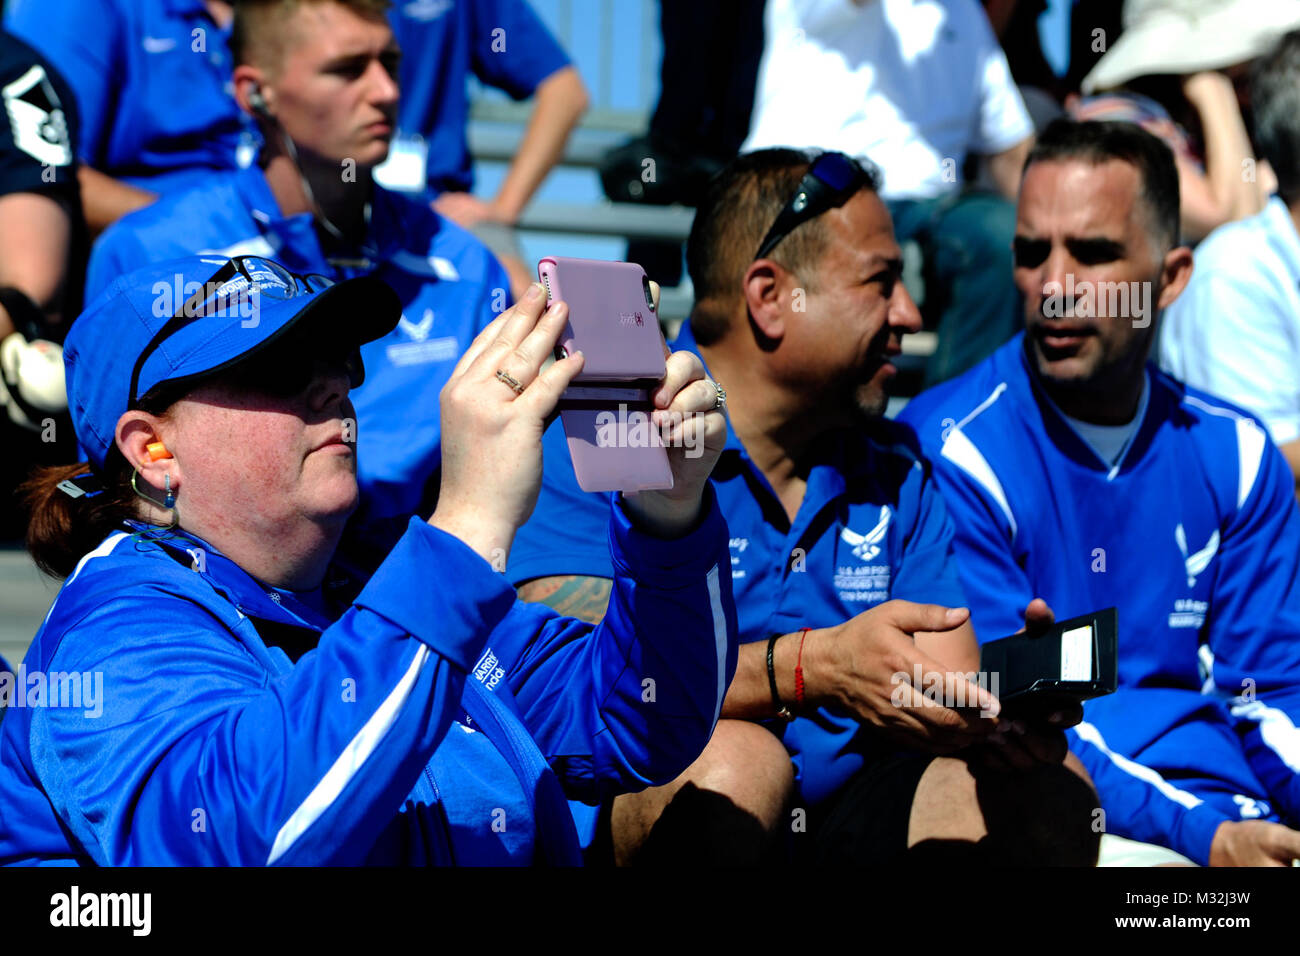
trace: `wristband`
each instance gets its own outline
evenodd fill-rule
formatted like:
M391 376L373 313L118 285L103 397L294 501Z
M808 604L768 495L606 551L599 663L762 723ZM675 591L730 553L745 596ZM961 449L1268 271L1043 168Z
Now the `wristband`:
M787 722L793 721L794 715L782 701L779 695L775 673L774 660L774 649L776 641L783 635L775 634L770 637L767 647L766 658L767 669L774 708L778 717Z
M802 712L805 702L805 686L802 669L802 653L807 634L812 628L806 627L800 629L801 636L795 671L795 683L796 707Z

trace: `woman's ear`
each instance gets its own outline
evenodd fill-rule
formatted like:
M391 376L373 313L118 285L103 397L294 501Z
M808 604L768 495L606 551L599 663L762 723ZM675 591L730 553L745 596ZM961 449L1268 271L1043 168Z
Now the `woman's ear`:
M160 492L165 488L167 475L171 476L171 488L173 492L179 487L179 470L176 462L166 447L161 432L162 421L159 417L140 410L132 410L125 413L119 418L115 432L115 443L129 466L139 473L146 482Z

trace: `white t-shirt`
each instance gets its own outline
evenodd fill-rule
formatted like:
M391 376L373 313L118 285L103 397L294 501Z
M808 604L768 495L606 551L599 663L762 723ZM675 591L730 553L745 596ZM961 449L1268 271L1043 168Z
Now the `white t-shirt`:
M1219 227L1196 249L1193 275L1187 287L1163 315L1160 343L1160 365L1174 377L1244 408L1262 419L1276 444L1284 444L1300 439L1300 236L1285 204L1275 196L1259 214Z
M1032 123L982 7L974 0L769 0L765 17L765 48L760 67L750 130L743 151L780 146L828 148L871 159L884 171L884 198L933 198L957 189L966 152L992 154L1006 150L1032 134Z

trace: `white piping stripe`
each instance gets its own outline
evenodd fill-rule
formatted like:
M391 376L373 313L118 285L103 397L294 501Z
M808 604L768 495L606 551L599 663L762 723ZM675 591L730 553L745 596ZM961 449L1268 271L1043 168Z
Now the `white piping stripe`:
M1081 738L1097 747L1121 770L1152 785L1165 797L1189 809L1199 806L1202 802L1199 798L1170 784L1154 770L1116 753L1109 748L1097 728L1089 723L1083 722L1073 728Z
M713 723L716 727L726 690L725 673L727 646L727 633L726 618L721 599L718 565L714 565L706 577L710 606L712 612L717 663L717 696Z
M1293 772L1300 773L1300 730L1284 711L1266 705L1259 701L1235 705L1230 709L1233 716L1245 718L1259 723L1261 736L1264 742Z
M1260 469L1265 445L1265 436L1263 431L1253 420L1240 417L1236 423L1236 431L1239 459L1239 487L1237 504L1239 509L1243 507L1252 490Z
M1252 490L1260 468L1266 443L1264 432L1252 419L1230 409L1211 405L1189 394L1183 399L1186 403L1213 415L1233 419L1235 423L1239 460L1238 508L1242 507Z
M366 723L348 744L331 767L277 833L267 861L268 865L275 863L333 803L375 750L394 722L409 697L430 654L429 647L421 643L405 673L396 686Z
M43 618L42 627L48 622L58 602L59 598L76 578L86 563L91 559L106 556L112 552L121 541L130 536L125 532L115 532L107 538L93 550L89 552L80 559L71 575L66 579Z
M1001 508L1010 526L1012 540L1017 536L1018 526L1010 508L1002 486L985 458L959 427L953 429L944 443L941 451L942 457L951 461L987 490Z
M993 391L989 396L973 409L970 413L954 426L954 431L960 429L980 414L995 402L1007 388L1007 383L1002 381Z

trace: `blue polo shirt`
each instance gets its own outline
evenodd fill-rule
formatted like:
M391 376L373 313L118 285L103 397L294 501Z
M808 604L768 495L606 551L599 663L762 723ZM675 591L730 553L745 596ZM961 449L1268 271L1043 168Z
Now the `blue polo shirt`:
M5 12L8 28L38 49L62 73L76 95L81 121L79 159L103 173L152 191L169 192L205 179L211 171L237 168L241 142L249 156L255 132L231 96L232 65L227 32L217 27L200 0L10 0Z
M508 281L500 264L478 240L418 201L375 187L366 243L346 260L326 258L308 213L284 217L260 168L252 167L213 177L208 186L177 193L121 219L106 231L93 250L87 281L87 298L100 293L115 277L150 263L198 253L253 254L273 258L297 273L322 273L338 280L372 274L392 285L403 303L403 315L393 332L361 348L367 379L351 396L357 413L358 477L364 498L359 523L404 517L419 510L425 486L440 464L439 392L472 339L509 304Z
M466 132L469 114L468 78L472 76L520 101L532 95L541 82L571 61L525 0L399 0L390 11L390 23L404 53L400 70L402 98L399 114L399 132L421 134L427 147L427 184L435 191L469 191L473 182Z
M742 642L764 641L772 635L836 625L891 598L961 607L965 604L954 558L952 524L912 430L882 419L864 429L827 435L808 476L804 499L792 524L772 488L731 430L712 479L729 532L732 575ZM609 512L608 496L582 493L577 484L562 427L558 420L544 435L544 483L532 518L517 534L506 575L515 583L551 575L614 576L600 530ZM773 720L767 726L782 738L792 758L803 799L813 807L829 797L873 757L895 750L852 717L823 709L787 724ZM698 353L688 321L672 346Z

